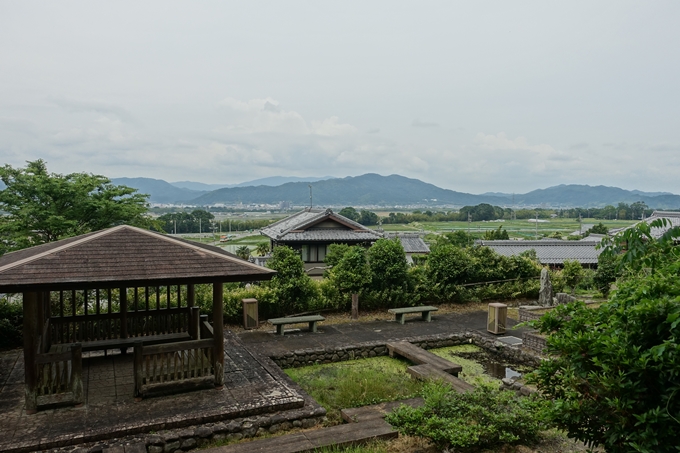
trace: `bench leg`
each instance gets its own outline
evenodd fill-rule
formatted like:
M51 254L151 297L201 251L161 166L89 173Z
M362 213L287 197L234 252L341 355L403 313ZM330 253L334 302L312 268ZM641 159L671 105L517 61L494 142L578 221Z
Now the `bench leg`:
M431 322L431 312L429 311L425 312L422 312L422 319L426 322Z
M310 321L309 324L309 331L316 333L317 331L317 321Z
M284 334L284 330L285 324L278 324L276 327L276 331L278 336L279 335L283 336Z
M399 313L395 314L395 319L398 323L403 325L404 323L404 314L402 313Z

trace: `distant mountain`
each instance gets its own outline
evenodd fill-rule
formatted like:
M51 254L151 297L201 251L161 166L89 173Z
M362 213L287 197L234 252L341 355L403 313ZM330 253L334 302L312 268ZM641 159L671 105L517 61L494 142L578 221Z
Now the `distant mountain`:
M515 204L522 205L538 205L543 204L579 207L601 207L607 205L616 205L621 202L630 203L641 201L647 204L650 208L665 209L675 209L680 208L680 196L672 194L654 195L639 191L629 191L615 187L580 185L560 185L542 189L535 190L528 193L515 195Z
M198 182L188 181L180 181L176 182L168 183L178 188L182 188L197 191L202 191L206 192L215 190L226 187L233 187L233 185L223 184L207 184Z
M127 178L116 178L112 179L112 183L118 185L125 185L136 189L141 193L150 194L149 202L157 203L182 203L193 199L205 193L205 191L199 191L176 187L163 180L148 178Z
M383 176L375 174L366 174L361 176L331 179L318 181L313 184L313 200L315 205L401 205L430 203L460 205L473 205L481 203L506 204L507 200L502 198L473 195L440 188L422 181L397 175ZM309 203L309 193L308 182L290 182L277 187L264 186L224 188L203 195L192 201L200 205L222 203L228 204L237 203L273 203L279 201L289 201L297 205L305 205Z
M291 182L313 182L321 180L331 179L334 178L330 176L320 177L289 177L273 176L244 182L237 184L206 184L197 182L187 181L171 182L170 184L177 187L203 191L210 191L223 188L240 187L245 187L265 185L266 186L279 186Z

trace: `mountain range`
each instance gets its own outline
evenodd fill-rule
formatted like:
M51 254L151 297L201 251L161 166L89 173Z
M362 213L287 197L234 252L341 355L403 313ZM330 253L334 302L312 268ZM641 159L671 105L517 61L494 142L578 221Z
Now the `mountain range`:
M313 204L317 206L348 206L381 205L388 206L411 205L451 205L460 206L487 203L494 205L505 206L601 207L610 204L644 202L651 208L662 209L680 209L680 195L663 192L646 192L603 186L575 185L562 185L536 190L523 194L491 193L476 195L441 188L422 181L397 175L383 176L376 174L366 174L361 176L340 178L294 178L294 181L271 186L288 178L268 178L242 183L236 186L215 188L211 185L186 181L174 183L148 178L114 178L112 183L128 185L150 195L150 201L157 203L181 203L195 205L232 204L272 204L287 200L295 205L308 205L310 201L309 183L313 182L312 186ZM205 190L195 190L203 186Z

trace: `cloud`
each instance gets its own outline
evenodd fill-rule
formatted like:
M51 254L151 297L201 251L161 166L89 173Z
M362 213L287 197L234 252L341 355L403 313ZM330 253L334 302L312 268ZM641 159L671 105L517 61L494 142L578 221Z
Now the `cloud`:
M95 100L80 100L57 98L51 98L50 102L55 105L70 113L95 113L107 117L115 117L122 121L131 123L135 121L133 116L125 109L117 105Z
M372 128L367 131L368 134L376 134L380 133L380 129L378 128Z
M330 137L335 136L353 134L358 130L355 127L349 124L343 124L339 122L339 117L333 116L329 118L321 121L312 121L312 133L317 135Z
M569 149L576 150L585 149L589 147L589 144L585 142L583 142L579 143L573 144L569 146Z
M416 119L411 123L412 127L421 128L436 128L440 125L434 122L421 121L420 119Z

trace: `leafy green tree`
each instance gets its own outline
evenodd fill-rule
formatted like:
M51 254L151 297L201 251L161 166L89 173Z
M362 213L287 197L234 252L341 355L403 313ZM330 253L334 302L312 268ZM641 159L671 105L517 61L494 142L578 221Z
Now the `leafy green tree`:
M45 243L122 224L129 224L148 228L154 224L146 215L147 209L147 195L137 193L136 189L111 184L110 180L103 176L83 173L62 174L48 173L46 163L42 160L27 162L26 168L14 168L9 165L0 167L0 178L6 186L0 193L0 210L7 214L0 218L0 253Z
M360 213L353 207L346 207L341 210L340 210L338 214L356 222L358 222L360 218Z
M275 292L280 308L280 314L290 314L307 310L315 298L319 297L319 291L305 271L303 262L299 254L289 247L283 246L279 246L274 248L271 259L267 262L267 267L278 272L268 284Z
M566 285L570 287L572 294L574 294L577 286L580 281L583 277L584 273L583 268L579 262L575 260L565 260L563 264L562 274L565 280Z
M350 294L358 293L370 283L371 274L367 259L366 249L359 245L349 247L335 266L331 269L329 274L335 285L341 293Z
M371 277L371 287L376 290L381 291L398 288L404 288L407 286L408 272L408 266L405 253L402 245L398 238L393 239L380 239L373 244L367 253Z
M621 271L618 265L620 258L612 255L601 254L598 258L598 266L593 279L595 287L600 291L605 298L609 295L611 284L615 282L617 278L621 276Z
M474 237L463 230L455 230L457 231L445 233L439 237L445 238L448 243L458 247L468 247L474 245Z
M602 234L604 235L608 234L608 228L603 224L601 223L597 223L599 224L595 225L588 230L587 229L587 233L592 234Z
M324 261L329 267L333 267L337 265L348 250L349 250L350 246L346 244L330 244Z
M503 229L502 226L499 226L498 229L494 230L486 231L484 235L484 239L487 240L509 240L509 236L507 230Z
M250 249L247 245L243 245L241 246L240 246L235 250L235 254L239 257L245 260L246 260L250 257L251 253Z
M269 253L269 244L265 243L261 243L259 244L258 244L255 250L255 251L259 256L263 256Z
M358 222L363 225L368 226L373 225L377 225L379 222L379 217L374 213L370 211L366 210L361 210L360 215Z

